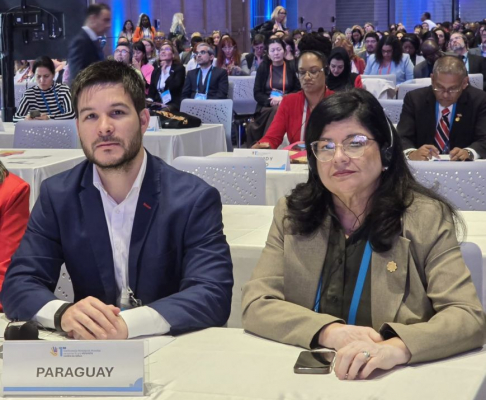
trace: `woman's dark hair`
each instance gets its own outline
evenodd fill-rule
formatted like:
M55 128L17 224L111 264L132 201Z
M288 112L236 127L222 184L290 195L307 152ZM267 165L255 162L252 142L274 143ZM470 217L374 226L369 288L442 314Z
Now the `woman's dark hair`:
M2 184L7 176L9 175L9 172L2 162L0 160L0 184Z
M149 24L148 29L150 29L151 31L152 26L150 21L150 17L147 14L143 13L142 13L139 18L139 26L140 30L142 30L144 29L142 25L142 19L145 17L147 17Z
M298 47L301 53L307 50L312 50L317 51L323 53L328 58L330 54L332 49L332 44L330 39L324 36L319 35L315 33L304 34L298 44Z
M416 57L420 52L420 40L417 35L413 34L405 34L401 40L402 49L405 43L408 42L413 46L415 50L414 54L410 56L415 66L415 61Z
M354 29L353 29L351 33L351 37L353 45L356 45L357 43L361 43L363 39L363 35L360 29L356 28ZM358 32L360 36L359 40L357 42L354 40L353 33L356 33L354 32Z
M348 90L354 87L354 81L356 77L356 73L351 76L351 61L348 54L347 50L342 47L335 47L332 51L330 56L328 60L329 64L329 70L328 77L326 82L329 89L334 91L341 90ZM343 61L344 67L343 71L337 76L333 75L330 69L330 65L333 59Z
M131 23L132 27L132 32L134 28L134 25L132 21L133 20L128 19L130 20L127 20L124 22L122 31L125 33L127 33L126 27L127 23Z
M440 45L442 51L445 52L448 50L447 46L449 42L450 38L450 34L442 25L441 27L437 27L432 30L432 32L434 32L437 36L437 31L439 31L443 32L444 36L444 43L441 47ZM437 43L439 43L439 39L437 37Z
M141 40L139 41L134 43L132 47L133 52L135 52L137 50L142 51L143 55L142 61L142 65L144 65L148 63L148 60L146 52L145 46Z
M48 69L54 76L55 72L55 67L53 62L52 59L47 56L39 56L35 61L33 65L33 73L35 74L36 69L40 67L44 67Z
M178 38L173 38L172 41L174 44L179 54L180 54L185 51L184 46L182 40Z
M284 41L282 39L278 38L273 38L269 40L267 45L267 49L269 49L270 45L275 43L280 44L282 48L284 51L285 52L286 47Z
M438 44L439 40L437 34L433 31L426 31L422 36L422 41L424 41L430 39L435 40Z
M291 234L311 235L321 226L330 209L333 205L332 194L323 184L318 174L317 161L311 149L311 143L319 139L325 127L334 122L353 118L371 133L379 146L382 157L386 149L390 153L388 161L382 159L383 166L388 167L381 175L378 187L370 199L366 222L370 230L369 239L374 251L383 252L390 250L397 235L402 232L401 218L413 201L415 194L421 194L438 201L456 217L457 215L453 206L434 192L419 184L414 178L404 157L401 142L396 130L388 120L380 103L371 93L362 89L353 89L349 91L339 92L326 98L316 106L311 115L306 129L305 140L309 166L309 177L307 182L299 184L286 199L288 210L286 218L290 223Z
M383 64L383 57L382 50L384 46L392 46L392 60L395 64L399 64L401 62L403 53L402 47L400 41L393 35L388 35L382 37L378 43L377 48L375 55L376 59L379 64Z
M282 38L282 39L286 45L288 45L291 47L291 51L292 55L295 55L295 43L293 39L290 35L287 35ZM284 47L284 50L286 50L286 47Z

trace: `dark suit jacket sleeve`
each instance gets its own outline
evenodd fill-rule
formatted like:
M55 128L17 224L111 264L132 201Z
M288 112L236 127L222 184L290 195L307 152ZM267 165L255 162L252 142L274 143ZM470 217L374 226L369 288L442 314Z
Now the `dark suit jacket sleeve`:
M179 292L156 301L148 305L160 313L171 325L171 335L212 326L221 326L227 321L230 312L233 281L231 258L228 245L223 232L221 199L218 191L212 187L207 187L198 197L194 204L186 206L191 208L185 227L184 246L184 255L182 261L182 269L183 273L179 285Z
M417 133L416 126L415 115L411 92L408 92L405 96L399 122L397 128L398 134L402 143L403 151L411 148L417 148Z
M474 149L479 155L481 159L486 159L486 102L483 97L482 101L478 101L478 107L476 120L474 126L474 142L467 147Z
M69 72L69 82L72 83L80 71L92 63L100 60L96 53L96 49L88 35L83 30L74 38L69 48L68 54Z
M227 99L228 97L229 86L228 75L226 71L225 70L221 70L216 81L217 85L217 99Z
M269 93L266 91L265 87L269 72L268 67L269 69L269 64L266 62L262 62L258 67L255 79L254 90L254 97L259 107L270 107Z
M9 319L28 320L32 319L39 310L50 301L57 299L54 293L59 276L61 266L64 262L58 220L54 212L48 186L48 181L44 181L41 186L40 195L34 207L25 233L18 250L15 254L7 271L2 291L1 298L5 313Z

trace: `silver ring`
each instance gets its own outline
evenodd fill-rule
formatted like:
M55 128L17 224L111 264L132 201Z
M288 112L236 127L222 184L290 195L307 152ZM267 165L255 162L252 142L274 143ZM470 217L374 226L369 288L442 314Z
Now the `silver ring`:
M366 350L361 351L362 355L363 353L365 357L365 362L368 362L369 361L371 357L370 353Z

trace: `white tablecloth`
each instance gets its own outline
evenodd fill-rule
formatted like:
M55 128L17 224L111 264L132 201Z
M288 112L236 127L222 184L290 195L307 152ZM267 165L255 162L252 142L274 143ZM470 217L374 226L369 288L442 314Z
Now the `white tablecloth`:
M267 236L273 219L273 206L251 206L223 205L223 214L224 231L227 237L232 257L235 284L233 289L232 310L228 323L228 327L241 327L241 288L250 279L252 272L258 261L265 245ZM482 249L483 269L486 272L486 212L473 211L461 212L467 226L467 237L462 240L475 243ZM486 308L486 273L483 273L483 292L478 294Z
M43 180L54 175L72 168L84 160L85 156L81 149L26 149L23 154L12 155L5 157L1 157L0 159L9 171L17 175L30 184L30 208L32 208L40 193L40 187ZM16 152L21 149L15 149Z
M161 158L167 163L171 164L174 158L181 156L206 156L213 153L226 151L226 143L224 127L220 124L204 124L199 127L186 129L161 129L157 131L149 131L145 133L143 143L146 148L151 154ZM5 123L5 132L0 132L0 149L13 148L14 132L15 127L13 123Z
M301 164L291 164L290 171L270 170L266 170L266 205L275 205L279 198L290 194L291 190L295 188L297 184L307 182L308 176L308 166ZM225 152L219 152L221 153L211 154L211 157L232 157L233 153Z

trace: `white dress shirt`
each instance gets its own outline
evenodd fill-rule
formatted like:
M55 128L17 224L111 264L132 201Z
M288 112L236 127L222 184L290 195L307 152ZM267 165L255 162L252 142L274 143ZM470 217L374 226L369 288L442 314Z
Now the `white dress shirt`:
M129 301L128 289L129 285L128 278L128 266L130 242L136 208L138 202L139 194L145 174L147 162L147 156L144 150L144 158L139 172L126 198L118 205L103 187L97 168L93 164L93 185L100 191L112 249L115 273L115 279L118 291L117 305L122 309L120 315L124 320L128 329L128 338L146 335L164 334L170 330L170 324L155 310L147 306L132 308ZM34 318L45 327L54 328L54 315L58 308L65 302L61 300L53 300L40 309Z

